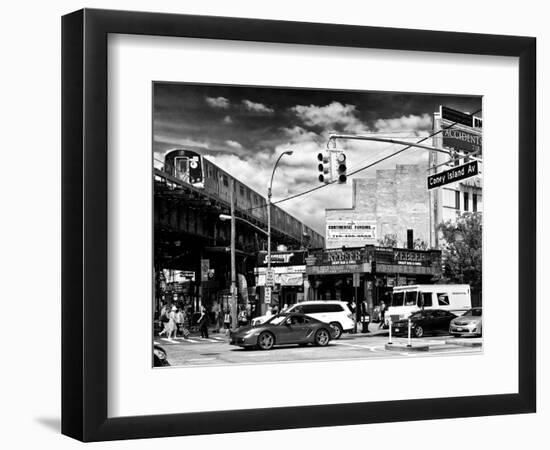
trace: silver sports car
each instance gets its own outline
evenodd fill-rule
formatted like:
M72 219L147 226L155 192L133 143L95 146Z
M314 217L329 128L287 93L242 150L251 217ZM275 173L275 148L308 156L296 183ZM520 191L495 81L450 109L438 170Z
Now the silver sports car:
M313 344L319 346L327 346L332 337L330 325L305 315L297 313L284 313L273 316L265 323L255 326L242 327L230 334L230 344L243 347L256 348L264 350L270 350L276 345L298 344L301 345Z

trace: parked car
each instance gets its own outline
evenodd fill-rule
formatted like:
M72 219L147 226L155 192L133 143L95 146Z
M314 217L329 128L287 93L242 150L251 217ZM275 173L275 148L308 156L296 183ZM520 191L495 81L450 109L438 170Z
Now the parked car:
M254 348L258 348L262 350L269 350L277 345L298 344L302 345L313 344L319 346L326 346L331 339L332 331L329 325L306 315L297 313L283 313L271 317L262 325L242 327L234 332L230 333L230 344L243 347Z
M469 310L463 315L451 320L449 328L449 333L454 336L482 336L482 307L477 307Z
M457 317L456 315L448 311L437 309L432 309L428 310L423 310L415 312L407 319L400 320L392 323L392 333L397 336L404 335L408 335L408 320L411 320L411 336L418 338L425 336L428 333L434 334L439 333L448 333L450 321Z
M157 367L170 366L170 363L168 361L166 351L161 347L157 345L154 345L153 352L153 357L154 367Z
M353 330L355 326L355 319L346 302L342 301L324 300L315 300L298 303L287 308L284 312L290 313L292 312L304 314L308 316L330 325L332 329L332 339L339 339L343 332L349 332ZM259 325L266 322L270 316L260 316L252 320L252 325Z

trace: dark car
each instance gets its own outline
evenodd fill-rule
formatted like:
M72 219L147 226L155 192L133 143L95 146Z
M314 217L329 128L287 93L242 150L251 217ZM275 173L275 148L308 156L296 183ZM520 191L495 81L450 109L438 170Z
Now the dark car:
M306 345L310 343L319 346L327 346L332 337L330 325L303 314L295 313L284 313L273 316L265 323L255 326L242 327L230 334L230 344L243 347L256 348L264 350L269 350L276 345L282 345L293 344Z
M408 320L411 320L411 336L418 338L420 338L429 333L433 334L442 333L448 334L450 321L458 316L448 311L436 309L431 309L429 310L422 310L414 313L407 319L397 321L392 323L392 333L397 336L402 335L408 335Z
M154 367L159 367L170 366L170 363L168 361L166 351L161 347L157 345L154 345L153 353Z

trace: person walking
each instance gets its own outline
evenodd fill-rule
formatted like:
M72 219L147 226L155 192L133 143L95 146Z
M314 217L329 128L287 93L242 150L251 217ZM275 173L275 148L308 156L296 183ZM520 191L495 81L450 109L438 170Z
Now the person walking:
M226 335L230 333L229 332L231 327L231 315L229 309L226 309L224 315L223 322L223 326Z
M385 317L386 305L383 299L380 304L380 315L381 319L380 323L379 328L383 328L385 324Z
M178 309L175 316L176 326L177 324L176 337L178 333L178 332L182 334L182 336L184 335L183 331L185 319L185 316L181 308L178 308Z
M202 338L209 338L208 331L209 319L208 314L205 308L203 306L201 309L201 315L199 318L198 322L201 335Z

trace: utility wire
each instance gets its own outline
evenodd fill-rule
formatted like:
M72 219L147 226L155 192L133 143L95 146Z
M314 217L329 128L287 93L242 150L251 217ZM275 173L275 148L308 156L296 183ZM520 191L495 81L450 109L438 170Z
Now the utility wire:
M355 170L349 173L348 176L351 176L369 168L384 161L405 151L413 147L413 145L408 145L403 148L386 156L379 159L365 166ZM328 186L337 182L339 180L333 180L325 184L320 185L305 191L285 198L271 203L273 204L277 204L288 201L295 198L305 195L320 189ZM455 122L446 127L423 138L416 142L416 144L421 143L450 128L459 123ZM480 109L469 115L473 116L482 110Z

